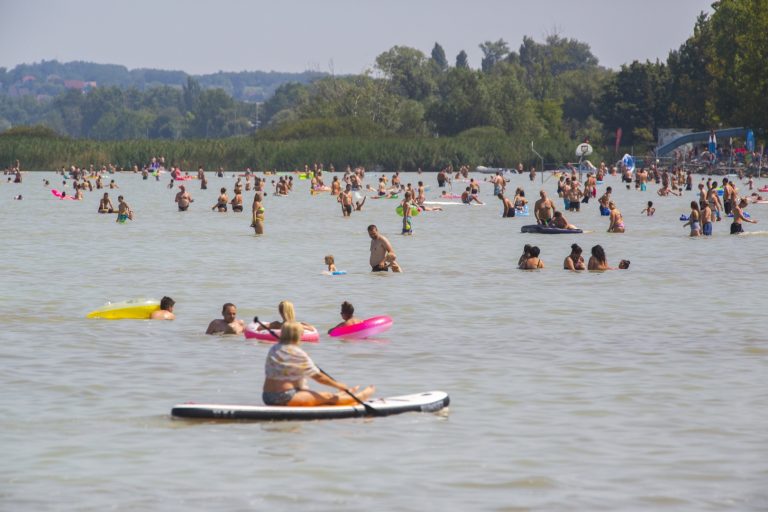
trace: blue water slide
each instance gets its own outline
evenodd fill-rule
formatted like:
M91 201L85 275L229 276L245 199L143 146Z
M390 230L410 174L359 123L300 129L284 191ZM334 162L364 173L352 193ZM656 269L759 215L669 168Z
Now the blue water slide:
M697 142L708 142L711 131L703 131L701 132L696 132L683 135L674 139L670 142L656 148L656 153L657 157L662 157L667 155L680 146L688 143ZM715 133L718 139L718 143L722 144L730 137L739 137L744 138L747 130L743 127L727 128L715 130Z

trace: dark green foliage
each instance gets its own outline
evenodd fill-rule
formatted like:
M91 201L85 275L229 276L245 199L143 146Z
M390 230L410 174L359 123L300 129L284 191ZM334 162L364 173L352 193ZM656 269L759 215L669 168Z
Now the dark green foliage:
M455 67L462 69L469 69L468 57L465 51L462 49L456 57Z

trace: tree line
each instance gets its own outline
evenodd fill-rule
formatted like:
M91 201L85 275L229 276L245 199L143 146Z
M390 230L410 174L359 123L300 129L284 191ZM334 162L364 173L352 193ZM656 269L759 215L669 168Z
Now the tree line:
M246 140L231 146L277 143L308 144L309 139L368 139L398 141L412 148L414 140L432 148L431 139L475 140L479 133L500 147L465 150L481 164L511 166L530 157L531 140L549 162L574 160L573 149L578 142L589 139L597 150L596 158L612 158L617 129L622 130L621 146L634 146L637 153L653 148L659 127L681 127L702 130L724 126L745 126L754 129L760 139L764 137L768 111L768 74L763 69L768 53L768 0L724 0L713 3L713 15L701 14L695 21L692 35L663 62L632 62L615 71L602 67L587 43L553 34L540 43L526 36L514 51L504 39L481 42L482 58L478 68L472 68L464 50L449 60L439 42L428 55L415 48L396 46L377 56L373 69L359 75L321 77L308 83L283 83L267 101L259 105L235 100L223 90L203 89L191 76L181 89L162 87L143 91L113 87L97 88L85 94L66 92L46 105L38 105L41 123L67 136L100 140L219 138L247 135ZM401 149L380 155L360 155L351 143L350 154L369 163L408 161L427 164L430 158L400 158ZM323 159L322 143L316 158ZM271 162L290 163L279 157ZM455 151L446 158L453 162Z

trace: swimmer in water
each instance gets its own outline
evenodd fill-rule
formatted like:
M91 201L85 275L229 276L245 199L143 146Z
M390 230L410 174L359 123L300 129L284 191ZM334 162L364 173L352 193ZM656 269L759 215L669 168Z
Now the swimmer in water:
M523 253L521 255L518 260L517 268L522 269L525 262L530 257L530 253L532 246L529 244L525 244L523 249Z
M615 268L611 267L607 264L607 258L604 249L599 245L594 245L591 250L591 256L587 265L587 269L593 271L615 270ZM618 267L620 269L628 269L630 264L630 260L621 260Z
M358 318L354 317L354 307L350 302L344 301L341 305L341 309L340 314L343 321L328 330L329 335L334 329L341 327L354 325L358 324L363 321Z
M327 267L328 272L335 272L336 270L335 261L334 263L334 258L332 255L329 255L325 256L324 261L328 268Z
M655 212L655 207L654 209L652 200L647 202L647 207L641 211L641 214L645 214L644 213L648 216L653 216Z
M236 318L237 310L236 306L231 303L225 303L222 308L222 319L216 319L210 322L206 332L207 335L218 334L242 334L245 327L244 321Z
M531 270L540 269L544 268L544 262L539 258L540 250L537 246L532 246L529 253L528 257L520 268L526 270Z
M282 319L281 321L273 321L268 324L269 329L281 329L284 323L289 322L297 322L296 319L295 311L293 303L289 301L281 301L278 306L278 311ZM298 322L303 326L305 330L317 330L313 325L303 322ZM260 324L257 330L266 330Z
M565 258L564 263L564 269L572 271L585 270L586 268L583 256L582 255L582 248L577 244L575 243L571 245L571 253Z
M165 295L160 302L160 309L155 311L151 313L150 318L152 320L174 320L175 316L173 312L175 301L171 298Z

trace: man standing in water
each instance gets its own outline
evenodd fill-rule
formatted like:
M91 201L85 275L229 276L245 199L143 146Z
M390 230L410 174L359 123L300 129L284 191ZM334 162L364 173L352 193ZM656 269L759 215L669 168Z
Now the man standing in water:
M347 184L344 191L339 195L337 199L341 206L343 216L346 217L351 216L353 199L351 191L352 187L350 184Z
M133 220L133 212L127 202L125 202L124 198L121 194L118 198L119 203L118 208L118 214L116 222L121 223L125 223L126 220Z
M534 209L534 214L538 224L547 225L551 220L554 217L555 207L552 201L547 197L546 192L542 190L540 193L540 199L535 202Z
M748 202L747 198L742 198L739 202L733 209L733 222L730 228L730 234L738 234L743 233L742 221L751 223L755 224L758 222L745 217L743 212L743 208L747 206Z
M193 200L190 194L186 189L185 185L179 185L179 191L175 197L175 201L178 205L178 211L186 211Z
M380 235L375 225L369 225L367 230L371 239L370 250L370 257L369 262L372 268L372 272L387 272L391 266L393 272L402 272L396 261L396 255L389 241L384 236Z

